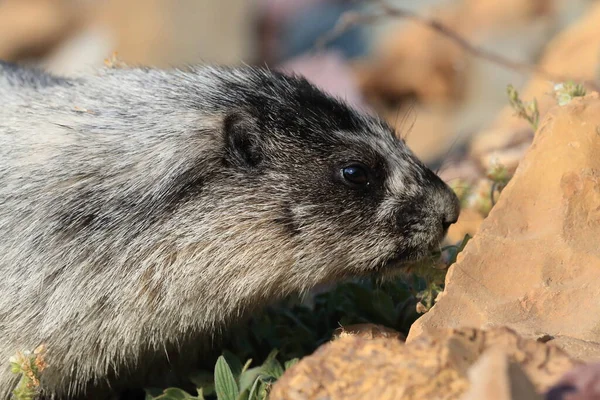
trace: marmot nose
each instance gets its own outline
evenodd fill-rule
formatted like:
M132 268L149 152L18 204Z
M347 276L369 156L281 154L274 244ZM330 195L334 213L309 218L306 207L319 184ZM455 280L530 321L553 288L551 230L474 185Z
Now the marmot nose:
M443 220L442 223L442 227L444 231L447 231L451 225L457 222L457 217L456 219L450 220Z
M457 222L460 214L460 202L458 198L454 192L449 188L449 197L448 202L442 215L442 227L445 233L451 225Z

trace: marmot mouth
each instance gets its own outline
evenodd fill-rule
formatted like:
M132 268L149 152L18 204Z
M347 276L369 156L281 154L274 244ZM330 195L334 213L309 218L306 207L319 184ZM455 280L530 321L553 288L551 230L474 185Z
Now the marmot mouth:
M424 258L428 253L422 249L413 248L415 249L411 249L398 251L393 254L381 265L380 270L393 270L405 268L411 264Z
M388 259L383 262L378 270L391 270L406 269L415 264L431 256L434 251L439 248L437 243L434 245L426 246L412 247L394 252Z
M399 270L407 267L411 262L411 261L401 257L393 257L382 264L380 268L378 268L378 271L382 271L387 270L385 271L394 270Z

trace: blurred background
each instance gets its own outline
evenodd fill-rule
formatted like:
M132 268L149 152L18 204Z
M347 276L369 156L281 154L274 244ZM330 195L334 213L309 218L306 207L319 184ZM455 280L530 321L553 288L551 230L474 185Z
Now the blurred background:
M452 158L464 160L464 153L473 151L472 137L491 127L499 112L507 104L506 84L520 88L532 78L532 71L525 68L510 68L473 54L425 24L388 15L378 1L322 0L0 0L0 59L40 65L60 74L80 74L91 66L104 64L116 51L118 60L130 65L181 66L192 63L203 63L264 65L301 74L324 89L366 110L380 114L392 124L418 155L431 165L438 165ZM546 68L577 78L594 78L600 45L600 14L595 0L388 0L386 4L441 22L445 28L461 36L473 46L500 55L508 60L535 65L542 59L548 45L567 28L584 20L590 34L582 36L585 43L564 44L568 48ZM473 157L449 174L469 176L485 159ZM340 21L352 21L337 35L330 34ZM582 60L575 49L584 45L587 61ZM521 158L513 153L504 156L507 160ZM532 135L521 133L526 143Z

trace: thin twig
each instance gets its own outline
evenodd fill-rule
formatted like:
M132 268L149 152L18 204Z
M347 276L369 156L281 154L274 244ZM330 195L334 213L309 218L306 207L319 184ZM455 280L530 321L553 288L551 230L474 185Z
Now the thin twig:
M496 202L495 197L495 192L497 188L497 182L493 182L491 186L490 197L492 207L495 206Z
M336 24L330 31L325 33L316 41L315 46L318 50L324 49L326 45L330 43L349 30L354 27L365 24L369 24L377 22L389 16L382 13L368 13L353 11L346 11L341 15Z
M413 21L423 25L439 33L469 53L473 55L509 69L522 73L534 73L552 82L562 82L570 80L570 78L553 74L538 66L525 62L515 61L475 45L437 19L426 17L411 11L393 6L382 0L373 0L372 3L378 5L379 9L375 12L370 13L350 11L343 14L334 28L319 39L316 44L317 49L322 49L329 43L350 29L361 24L371 24L386 18L401 18ZM600 90L598 83L592 80L581 81L594 90Z

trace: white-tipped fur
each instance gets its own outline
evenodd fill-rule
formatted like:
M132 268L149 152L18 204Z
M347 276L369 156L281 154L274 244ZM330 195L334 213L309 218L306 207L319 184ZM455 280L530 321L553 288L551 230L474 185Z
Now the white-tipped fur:
M319 283L378 269L401 244L426 247L439 240L438 220L442 212L456 213L454 200L445 190L424 188L419 165L407 149L382 135L349 137L318 126L311 128L341 140L355 141L386 158L391 172L385 184L386 194L372 221L366 221L355 208L332 216L319 204L298 203L291 196L292 177L274 170L256 181L223 166L223 117L238 100L223 94L223 84L237 85L260 94L264 103L284 101L252 81L269 76L267 72L198 68L191 72L148 70L100 70L96 76L68 81L0 63L0 302L0 397L6 398L17 378L9 372L7 360L13 353L46 343L48 364L41 383L49 396L81 395L91 386L107 388L138 370L149 370L162 355L172 356L182 346L212 335L228 324L264 304L292 292L305 291ZM423 218L410 226L415 235L398 239L388 230L389 220L397 217L399 204L429 192ZM185 173L200 175L202 200L178 201L172 198L174 190L187 191L177 183ZM279 220L284 202L298 226L293 236ZM365 130L382 131L376 120L365 119ZM289 163L305 164L292 154L287 157ZM274 139L270 145L282 152L286 150ZM340 229L338 220L345 218L349 222Z

